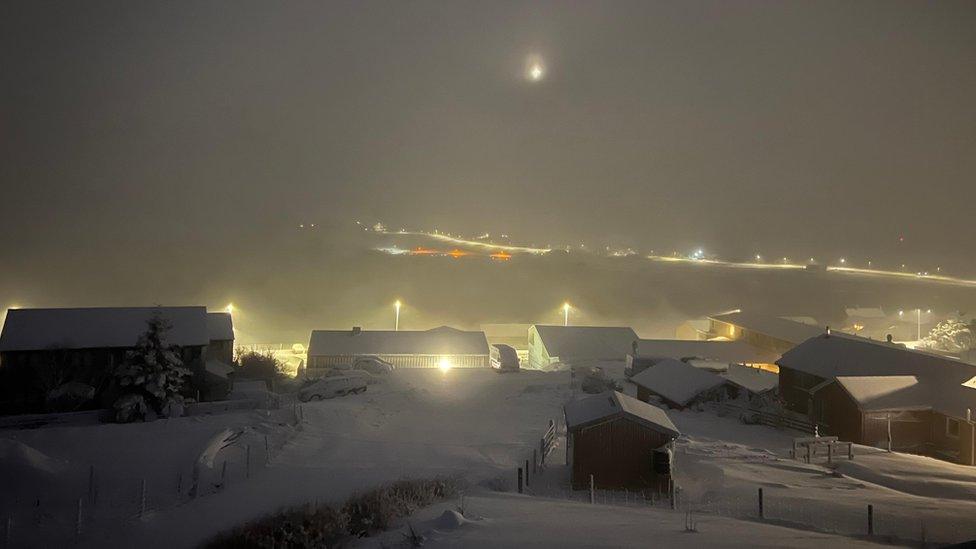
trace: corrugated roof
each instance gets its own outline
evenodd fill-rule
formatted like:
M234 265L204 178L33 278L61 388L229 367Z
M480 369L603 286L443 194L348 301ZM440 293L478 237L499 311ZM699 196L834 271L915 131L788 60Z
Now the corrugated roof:
M610 391L600 394L581 397L566 403L564 411L568 428L587 424L607 419L620 414L631 418L654 429L676 437L681 435L664 410L616 391Z
M483 331L463 331L448 327L441 327L424 331L414 331L364 330L357 333L351 330L334 331L330 330L316 330L311 333L307 356L346 356L369 355L489 355L488 344Z
M703 392L726 383L727 379L679 360L667 359L661 361L632 377L631 381L637 385L648 389L670 401L683 406Z
M778 317L749 312L738 311L708 317L714 320L730 324L754 332L760 333L787 342L798 344L810 338L824 333L826 329Z
M209 339L213 341L224 340L235 340L233 328L232 315L226 312L208 312L207 319Z
M776 353L755 347L744 341L719 341L640 339L638 343L638 356L667 357L679 359L688 358L698 358L722 361L729 363L772 363L780 356Z
M147 328L147 321L157 312L172 325L167 335L167 342L174 345L185 346L207 345L209 341L206 308L202 306L184 307L65 308L61 309L13 309L8 311L0 339L0 351L31 351L55 348L70 349L99 348L122 348L133 347Z
M633 344L638 338L633 329L628 327L559 326L545 325L534 325L550 357L557 357L562 360L586 359L597 360L622 360L633 351Z

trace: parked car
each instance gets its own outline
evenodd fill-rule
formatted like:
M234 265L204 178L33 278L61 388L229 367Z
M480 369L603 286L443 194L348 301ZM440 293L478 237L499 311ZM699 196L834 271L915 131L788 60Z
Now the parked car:
M515 349L509 345L501 344L494 344L490 346L490 366L498 372L506 372L519 371L520 367L520 362Z
M339 377L354 377L358 379L361 379L368 384L375 384L380 382L380 378L364 370L353 370L345 369L347 370L332 369L326 371L320 379L324 378Z
M363 370L372 374L382 374L391 373L395 368L392 364L378 357L370 356L363 357L359 357L352 363L352 369Z
M332 398L338 396L342 396L364 392L367 390L367 382L364 378L357 376L342 376L324 377L318 380L310 381L300 389L298 396L302 402Z

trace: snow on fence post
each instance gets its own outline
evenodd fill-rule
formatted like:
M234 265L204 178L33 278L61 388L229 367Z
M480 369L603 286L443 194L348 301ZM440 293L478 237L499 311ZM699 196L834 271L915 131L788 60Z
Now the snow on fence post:
M758 488L758 502L759 518L763 519L765 516L764 511L764 507L763 488Z
M868 535L873 536L874 534L873 505L869 503L867 507L868 529Z
M517 490L519 494L523 493L523 471L520 466L517 471Z
M591 473L589 476L590 503L593 504L595 503L595 490L594 477Z
M144 518L146 511L147 491L147 487L146 480L144 478L141 480L140 501L139 519Z

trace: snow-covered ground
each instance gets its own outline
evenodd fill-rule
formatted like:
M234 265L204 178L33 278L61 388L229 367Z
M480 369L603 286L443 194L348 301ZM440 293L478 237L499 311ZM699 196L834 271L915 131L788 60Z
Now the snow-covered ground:
M876 533L907 539L920 538L923 519L928 540L957 541L976 537L976 505L969 496L976 488L976 471L933 460L858 448L855 460L827 468L821 461L808 465L787 458L792 434L702 412L671 412L672 418L683 434L677 455L678 511L569 503L562 446L552 455L552 466L529 486L538 497L496 495L489 488L514 488L515 468L530 456L549 419L561 420L561 404L571 396L568 372L500 374L485 370L422 371L401 369L363 394L302 405L300 414L287 397L280 410L240 412L169 420L145 425L104 425L46 428L27 431L0 431L0 469L5 489L0 496L0 517L11 517L13 544L58 545L75 537L78 500L82 498L81 546L191 547L223 530L276 509L315 500L337 502L356 491L399 478L458 474L470 482L470 501L486 521L443 538L443 544L491 545L494 539L507 539L506 544L538 544L565 531L558 544L621 546L652 536L695 544L721 542L734 545L754 541L759 531L769 545L800 545L825 539L816 534L718 517L724 515L752 520L756 514L756 489L764 487L768 520L802 525L804 529L859 535L866 531L866 504L874 504ZM221 433L236 437L234 444L217 452L212 468L202 467L199 497L189 497L193 466L207 448L218 449ZM698 534L683 533L684 513L693 509L700 525ZM98 500L93 507L88 500L89 473L94 466ZM553 527L553 516L564 513L571 524ZM140 518L143 479L147 487L146 513ZM622 538L603 541L619 523ZM620 501L621 494L602 494L609 502Z

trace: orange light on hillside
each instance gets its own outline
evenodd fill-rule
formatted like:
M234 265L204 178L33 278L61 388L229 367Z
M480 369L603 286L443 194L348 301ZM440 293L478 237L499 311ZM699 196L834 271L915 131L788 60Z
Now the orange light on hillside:
M435 250L421 247L417 247L409 252L413 255L433 255L439 253Z
M490 257L492 260L507 261L511 259L512 255L503 251L491 254Z
M447 255L448 255L456 259L465 256L469 255L469 253L456 248L455 249L448 253Z

